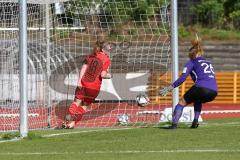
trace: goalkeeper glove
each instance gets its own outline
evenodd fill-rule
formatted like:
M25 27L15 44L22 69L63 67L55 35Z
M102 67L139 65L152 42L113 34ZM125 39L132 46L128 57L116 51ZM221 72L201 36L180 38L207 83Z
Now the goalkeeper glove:
M174 89L172 85L164 87L161 89L160 89L159 93L161 96L165 96L169 93L167 92L170 92Z

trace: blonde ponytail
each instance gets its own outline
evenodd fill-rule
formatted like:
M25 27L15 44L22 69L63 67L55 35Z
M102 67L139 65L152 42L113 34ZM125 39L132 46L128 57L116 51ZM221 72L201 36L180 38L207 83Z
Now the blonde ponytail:
M191 41L192 46L189 50L189 58L192 59L196 58L198 56L202 56L203 54L203 50L201 44L201 40L196 33L195 37L196 38Z

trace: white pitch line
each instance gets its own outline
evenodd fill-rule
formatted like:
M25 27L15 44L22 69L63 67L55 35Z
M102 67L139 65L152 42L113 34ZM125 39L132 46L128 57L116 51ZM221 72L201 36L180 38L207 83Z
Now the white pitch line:
M240 152L240 150L231 150L215 149L193 149L189 150L154 150L150 151L138 150L134 150L118 151L94 151L84 152L87 154L107 154L116 153L120 154L135 153L209 153L207 152L214 153L219 153L217 152L224 153L231 153Z
M59 136L68 135L75 134L84 133L99 132L109 131L122 130L135 129L133 128L117 128L115 129L103 129L87 130L82 131L68 132L63 133L49 134L41 136L43 137L52 137ZM6 140L0 140L0 143L11 142L15 142L21 140L21 138L14 138L16 139Z
M85 133L98 132L109 131L122 130L137 129L135 128L117 128L113 129L109 128L111 129L103 129L87 130L82 131L68 132L63 133L49 134L41 136L43 137L53 137L58 136L69 135L74 134ZM226 123L202 123L201 127L212 126L219 126L232 125L230 126L236 125L240 125L240 123L238 122L228 122ZM11 142L15 142L21 140L21 138L14 138L16 139L6 140L0 140L0 143Z
M0 140L0 143L11 142L15 142L21 140L21 138L13 138L15 139L5 140Z
M0 153L0 155L4 155L6 156L10 155L14 156L29 155L63 155L84 154L127 154L132 153L130 154L148 153L239 153L240 151L240 150L233 150L215 149L192 149L190 150L151 150L147 151L141 150L137 150L113 151L95 151L77 152L24 152L26 153L20 152L22 153L14 152Z
M114 129L102 129L88 130L81 131L69 132L62 133L52 134L43 135L43 137L51 137L58 136L67 135L76 134L83 133L98 132L111 131L120 130L124 130L135 129L133 128L118 128Z

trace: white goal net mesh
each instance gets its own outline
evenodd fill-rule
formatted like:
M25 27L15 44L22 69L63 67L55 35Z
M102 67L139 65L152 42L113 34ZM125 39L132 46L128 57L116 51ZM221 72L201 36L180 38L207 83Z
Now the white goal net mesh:
M50 128L58 126L62 121L67 112L67 108L74 98L74 92L77 85L79 73L84 57L90 53L93 45L99 37L103 38L114 46L110 56L112 62L110 70L113 75L112 80L104 80L102 86L101 91L98 97L78 124L79 127L109 127L125 125L140 125L155 124L159 122L160 116L161 106L166 105L170 99L159 99L158 92L159 86L164 85L168 77L165 73L170 70L170 8L170 0L28 0L27 8L28 20L28 38L27 40L28 50L28 119L29 129ZM0 131L19 130L19 66L19 5L17 0L0 0L0 75L0 123ZM134 100L137 94L145 92L150 99L150 103L144 107L139 107Z

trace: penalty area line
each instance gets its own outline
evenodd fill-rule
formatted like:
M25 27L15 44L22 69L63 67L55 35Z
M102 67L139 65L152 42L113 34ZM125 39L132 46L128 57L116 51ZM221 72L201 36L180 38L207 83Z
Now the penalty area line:
M12 152L0 153L0 155L5 156L11 155L13 156L30 155L63 155L84 154L131 154L148 153L240 153L240 150L233 150L215 149L193 149L189 150L150 150L146 151L142 150L134 150L116 151L95 151L77 152L24 152L18 153L20 152Z

